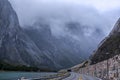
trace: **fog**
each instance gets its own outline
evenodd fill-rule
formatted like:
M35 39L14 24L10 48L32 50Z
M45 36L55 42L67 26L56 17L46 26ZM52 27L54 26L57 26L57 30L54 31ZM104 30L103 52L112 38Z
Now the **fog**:
M93 39L95 42L95 44L97 44L106 36L107 36L113 27L115 23L120 16L120 0L103 0L103 2L100 0L62 0L9 0L17 13L19 18L20 24L23 28L27 26L25 25L32 25L37 20L41 20L42 23L43 21L50 24L51 26L51 30L53 34L54 35L58 37L59 36L70 36L74 39L78 40L79 41L83 40L81 36L79 34L81 33L76 34L72 33L68 30L66 30L66 26L63 25L67 22L75 22L80 23L81 27L82 26L85 39L83 42L83 45L92 45L93 43L88 44L84 41L87 41L87 39L91 38L90 43ZM98 34L94 34L96 29L97 29L101 32ZM88 27L85 27L86 26Z
M120 9L120 1L118 0L103 0L103 2L102 2L99 0L95 1L97 0L88 1L88 0L81 1L83 0L8 0L10 1L17 12L19 19L20 23L22 26L24 25L33 23L36 18L38 18L53 19L56 21L57 20L55 19L64 21L67 20L80 21L82 24L92 26L100 25L105 28L104 30L108 33L115 22L118 18L120 13L119 7Z

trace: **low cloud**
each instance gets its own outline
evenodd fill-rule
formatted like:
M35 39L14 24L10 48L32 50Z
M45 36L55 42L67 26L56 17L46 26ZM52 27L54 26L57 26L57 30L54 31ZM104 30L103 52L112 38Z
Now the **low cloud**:
M98 0L99 1L94 0L90 1L86 0L85 1L79 0L41 0L9 0L16 11L18 15L20 23L22 27L25 27L25 25L33 25L36 20L40 20L42 23L43 21L50 25L51 29L53 35L57 37L62 36L69 36L74 39L80 41L78 42L84 43L81 45L85 46L84 49L88 45L90 45L94 47L96 47L99 42L106 36L107 36L113 27L113 26L117 20L120 16L120 9L119 11L120 6L118 5L120 2L119 0L104 0L104 3ZM80 31L77 32L77 34L70 32L65 25L67 23L71 23L69 22L79 23L79 30L81 30L82 29L84 37L83 35L82 37ZM89 46L88 47L89 48L90 46ZM108 3L109 2L111 3ZM105 4L106 3L108 4ZM88 40L89 39L91 40Z

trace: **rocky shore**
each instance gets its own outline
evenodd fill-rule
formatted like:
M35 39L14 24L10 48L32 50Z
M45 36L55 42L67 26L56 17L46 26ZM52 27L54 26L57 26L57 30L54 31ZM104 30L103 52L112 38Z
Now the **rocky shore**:
M68 72L63 72L65 73L61 72L63 73L58 73L54 75L51 75L38 78L30 79L26 79L28 78L23 77L20 79L17 80L61 80L66 78L70 76L70 73Z

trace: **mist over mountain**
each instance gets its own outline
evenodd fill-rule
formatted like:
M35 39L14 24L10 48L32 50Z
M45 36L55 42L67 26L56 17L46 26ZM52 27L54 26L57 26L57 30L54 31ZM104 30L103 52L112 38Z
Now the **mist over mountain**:
M32 26L35 28L37 28L40 26L33 26L35 23L38 22L46 24L50 26L51 34L56 37L58 38L63 37L67 37L69 36L74 42L74 40L78 42L78 44L82 45L85 50L87 49L88 51L89 52L88 55L96 48L99 43L104 37L108 35L112 28L113 24L115 24L115 22L119 17L119 13L120 13L118 4L120 3L119 0L113 1L109 1L109 5L103 6L101 6L105 8L100 8L102 3L99 0L94 3L94 1L87 1L75 0L77 1L69 0L64 1L62 0L56 0L58 1L53 0L47 1L49 0L40 0L42 1L36 0L28 0L24 1L20 0L9 0L16 11L18 15L20 23L23 28L29 28L29 26ZM87 46L91 48L91 50L88 50L89 48L85 47ZM105 2L104 4L108 1L103 1ZM29 8L28 6L29 4ZM87 42L89 43L86 43Z
M28 66L37 67L41 69L41 70L44 69L50 69L55 70L59 68L56 68L57 64L54 64L54 62L52 62L50 58L45 54L42 53L44 52L41 52L34 42L29 38L21 27L20 27L17 15L15 11L13 9L11 5L8 1L9 0L0 0L0 13L1 11L0 16L0 62L4 62L8 64L10 64L14 66L24 65L30 67ZM7 67L9 67L8 65Z
M99 46L91 57L91 60L92 64L96 64L97 63L105 60L111 58L116 55L119 55L120 51L119 48L120 50L120 18L119 18L115 25L114 26L114 27L110 33L109 36L108 36L101 42Z
M41 0L41 1L37 0L33 1L33 0L10 0L10 4L7 0L1 0L0 9L1 10L0 17L0 23L1 21L0 29L1 27L0 34L0 41L1 39L0 46L0 56L1 54L0 60L6 62L16 65L20 65L33 66L38 67L42 69L48 69L57 70L70 67L80 63L88 58L92 52L92 51L96 49L99 42L108 34L111 29L114 22L118 17L118 14L114 17L113 15L119 13L119 9L114 12L116 13L112 13L108 15L106 14L112 11L106 11L101 12L96 8L85 4L83 5L78 4L74 3L70 3L62 1L55 1L51 2L46 0L45 1Z
M79 63L86 59L87 59L88 55L87 54L88 52L82 49L85 49L79 44L78 44L77 40L70 39L73 38L72 36L68 35L68 37L64 36L56 37L56 35L53 35L53 33L51 29L51 25L44 20L42 19L36 21L32 26L21 28L19 24L18 18L16 13L9 2L7 1L9 0L5 0L0 2L1 15L0 16L1 23L0 28L1 28L0 33L1 33L0 38L1 42L0 49L0 61L3 62L8 63L15 66L20 65L24 65L30 67L28 66L37 67L41 69L56 70L57 70L70 67ZM71 27L76 26L75 30L79 29L79 27L80 25L75 22L67 22L69 23L65 23L66 29L64 30L69 30L70 32L68 33L72 33L74 31ZM81 36L83 35L82 33ZM84 54L81 53L83 52Z

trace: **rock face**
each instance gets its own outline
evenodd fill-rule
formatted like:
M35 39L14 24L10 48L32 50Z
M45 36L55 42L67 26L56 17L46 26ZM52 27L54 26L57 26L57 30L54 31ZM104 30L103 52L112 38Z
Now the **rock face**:
M119 32L120 32L120 18L119 18L113 29L110 34L111 35L113 35Z
M36 25L35 25L30 28L23 29L25 30L25 31L34 42L40 50L42 52L48 56L56 65L59 68L68 68L77 64L81 62L82 62L82 60L86 59L85 57L86 55L84 54L83 56L82 54L80 55L80 51L82 51L79 47L81 46L76 44L78 43L73 42L71 38L67 38L63 37L56 38L56 37L52 35L50 28L48 25L41 25L40 23ZM36 29L36 28L33 27L38 26L40 27ZM78 54L79 56L77 56Z
M108 59L120 53L120 18L115 25L113 29L109 35L109 36L104 39L101 43L98 48L95 52L91 57L92 64L94 64L101 61Z
M22 29L19 24L18 18L15 11L13 9L8 1L9 0L0 0L0 61L3 62L1 61L14 65L24 65L28 66L39 67L40 69L44 69L57 70L63 68L67 68L77 64L81 61L85 59L86 55L77 56L81 50L80 51L78 47L80 47L77 43L70 40L72 38L62 38L58 39L52 35L50 28L48 25L44 24L44 22L41 23L41 22L36 23L34 26L42 26L38 28L40 29L29 28L27 29Z
M91 46L91 42L93 42L96 44L94 41L97 39L92 38L92 41L89 40L89 35L84 33L89 32L88 27L89 26L82 26L80 23L76 22L68 22L64 24L65 28L65 32L67 32L67 36L63 37L64 36L58 37L57 38L54 34L53 36L52 33L50 26L52 26L43 21L39 21L30 28L21 28L19 24L18 18L15 12L8 1L9 0L0 0L0 62L11 63L9 64L18 65L24 65L29 66L38 67L41 69L48 69L57 70L63 68L67 68L75 65L78 64L87 58L89 57L88 52L90 52L93 48L94 47L93 44ZM98 28L97 30L96 28L92 34L96 34L96 38L103 32ZM33 27L37 27L38 25L38 29ZM84 36L88 36L87 38ZM78 38L79 35L80 38ZM83 43L86 42L85 44ZM69 36L68 34L69 32ZM87 46L87 50L86 48Z
M34 43L25 33L21 28L19 24L18 18L15 12L11 6L11 4L7 1L9 0L0 0L0 61L2 61L15 65L20 65L33 66L45 69L49 68L50 69L54 69L52 68L56 69L53 62L51 60L46 54L42 53L39 49Z

